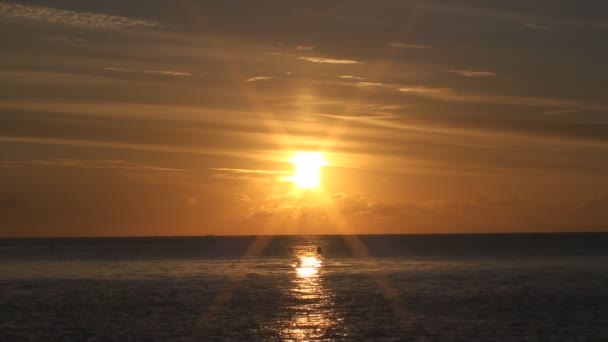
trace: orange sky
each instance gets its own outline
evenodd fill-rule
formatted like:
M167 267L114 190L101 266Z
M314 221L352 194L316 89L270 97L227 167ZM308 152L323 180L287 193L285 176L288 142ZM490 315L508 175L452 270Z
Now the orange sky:
M95 4L64 0L0 2L0 221L0 236L102 236L240 234L430 233L564 231L608 231L608 102L605 97L607 44L606 4L598 3L584 8L553 5L552 1L481 4L475 1L387 1L311 2L183 1L104 1ZM290 159L299 151L322 151L328 164L321 169L321 187L304 191L285 179L295 171Z

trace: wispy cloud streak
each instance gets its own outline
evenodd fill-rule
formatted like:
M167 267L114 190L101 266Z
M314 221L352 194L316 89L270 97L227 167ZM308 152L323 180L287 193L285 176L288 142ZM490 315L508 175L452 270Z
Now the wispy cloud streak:
M427 45L413 44L404 43L398 42L392 42L388 44L390 47L399 48L419 49L431 49L432 47Z
M58 159L47 159L23 161L0 161L0 166L12 167L29 166L69 167L100 169L114 169L136 171L176 172L183 172L188 170L183 169L163 167L136 163L122 160L110 160L82 159L56 158Z
M288 173L284 171L271 170L255 169L249 169L229 168L210 168L211 170L225 172L229 173L244 174L249 174L270 175L284 175Z
M305 61L314 63L331 64L361 64L361 62L355 60L347 59L341 59L321 57L303 56L299 56L290 54L286 54L278 52L270 52L269 55L282 56L291 58Z
M411 86L409 87L401 87L397 89L402 92L417 96L436 100L452 102L461 102L480 103L502 105L511 105L537 107L563 107L571 109L582 109L598 111L603 111L608 110L608 105L600 103L589 103L575 100L558 98L538 97L511 96L505 95L492 95L476 93L461 93L449 88L433 88L418 86Z
M419 86L404 86L397 89L401 92L407 93L422 94L435 94L448 93L452 91L450 88L438 88Z
M274 178L279 178L282 176L287 176L289 173L285 171L275 170L253 169L227 168L210 168L210 170L214 171L213 178L224 179L242 180L247 179Z
M346 59L335 59L331 58L315 57L311 57L301 56L296 58L310 62L316 63L335 64L360 64L360 62L354 60Z
M188 72L175 71L169 70L140 70L128 68L112 67L105 67L104 70L108 71L119 72L131 73L154 74L170 76L192 76L192 74Z
M543 112L542 115L550 116L555 115L560 115L565 114L576 113L580 111L577 109L566 108L564 109L558 109L546 111Z
M364 80L366 78L350 75L342 75L338 77L344 79L360 80Z
M180 153L202 155L214 155L253 159L258 159L253 157L251 153L243 152L238 152L227 150L219 150L216 148L201 148L182 146L163 145L153 144L128 143L108 141L73 139L54 138L40 137L26 137L0 136L0 143L12 143L69 146L84 148L99 149L114 149L123 150L146 151L162 152L167 153ZM259 157L260 160L265 157Z
M466 77L492 77L497 75L493 72L487 71L464 70L460 69L462 70L448 70L447 72Z
M0 2L0 19L21 19L41 21L59 24L90 27L105 28L115 28L138 27L159 28L164 26L160 23L155 21L112 15L87 12L80 12L40 6L33 6L9 3L7 2Z
M244 82L250 82L267 81L272 79L275 77L265 76L255 76L257 77L248 78L250 79L245 79Z

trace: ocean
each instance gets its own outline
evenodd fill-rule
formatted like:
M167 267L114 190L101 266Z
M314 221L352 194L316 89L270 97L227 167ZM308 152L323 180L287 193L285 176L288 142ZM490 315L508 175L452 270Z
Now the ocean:
M608 234L496 234L492 235L414 235L209 237L0 239L0 341L608 341Z

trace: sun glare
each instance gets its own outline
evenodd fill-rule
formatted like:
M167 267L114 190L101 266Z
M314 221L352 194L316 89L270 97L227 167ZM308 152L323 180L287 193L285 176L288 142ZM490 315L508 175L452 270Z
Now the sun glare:
M323 154L319 152L297 152L289 161L294 164L295 168L293 176L287 178L295 183L300 188L309 189L318 187L321 182L320 172L322 167L327 165L327 162L324 158Z
M299 258L299 262L296 264L294 266L299 277L304 278L309 278L317 274L318 270L321 266L321 261L317 257L313 256L303 256Z

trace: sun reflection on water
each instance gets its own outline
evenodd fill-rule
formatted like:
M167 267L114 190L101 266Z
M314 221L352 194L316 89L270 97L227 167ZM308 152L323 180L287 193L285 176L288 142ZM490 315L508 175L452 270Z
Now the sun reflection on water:
M318 275L318 270L322 265L321 260L315 256L301 256L296 264L293 265L295 269L298 276L302 278L309 278Z
M336 317L331 293L323 284L322 271L323 261L321 256L307 251L296 251L297 261L291 264L296 274L292 282L292 286L289 290L291 299L288 305L292 314L289 320L285 322L285 327L282 331L282 339L289 340L306 341L333 338L337 337L335 331L340 322Z

